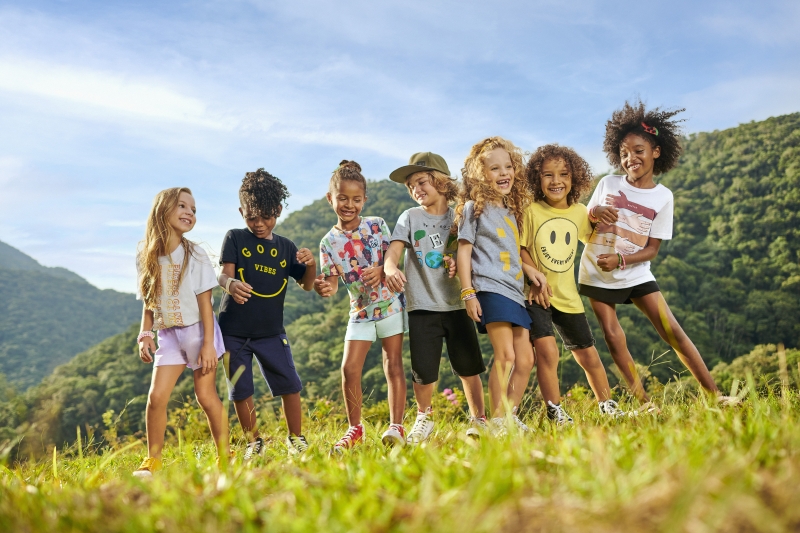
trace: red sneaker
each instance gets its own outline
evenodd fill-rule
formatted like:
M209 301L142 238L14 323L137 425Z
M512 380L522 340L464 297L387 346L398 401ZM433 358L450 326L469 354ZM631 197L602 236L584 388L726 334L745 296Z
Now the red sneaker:
M335 445L333 449L334 452L341 453L351 448L363 440L364 434L364 427L362 423L355 426L350 426L345 434Z

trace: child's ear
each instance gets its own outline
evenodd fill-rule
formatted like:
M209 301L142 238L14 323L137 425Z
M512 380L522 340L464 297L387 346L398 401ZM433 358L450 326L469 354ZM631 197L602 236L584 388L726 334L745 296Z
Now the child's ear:
M654 159L660 157L661 152L661 148L660 146L656 146L653 151L653 155Z
M329 192L325 194L327 195L326 196L328 203L332 205L332 196L330 192Z
M280 204L277 210L275 217L276 218L280 217L282 212L283 206L284 205Z
M243 210L240 206L240 208L238 210L241 216L244 217Z

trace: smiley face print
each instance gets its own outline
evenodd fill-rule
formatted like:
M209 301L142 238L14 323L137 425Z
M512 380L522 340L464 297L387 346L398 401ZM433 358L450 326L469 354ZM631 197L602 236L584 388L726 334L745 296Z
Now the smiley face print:
M540 265L551 271L560 273L572 270L577 251L578 237L578 229L574 222L566 218L551 218L539 227L534 240L537 260Z

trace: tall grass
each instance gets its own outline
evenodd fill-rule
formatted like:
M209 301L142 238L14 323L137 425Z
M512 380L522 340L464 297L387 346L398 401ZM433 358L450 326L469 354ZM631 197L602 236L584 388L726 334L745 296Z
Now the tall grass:
M797 411L800 399L794 391L758 396L751 390L740 407L720 409L702 397L666 401L660 414L613 421L601 419L590 397L575 393L565 403L576 422L573 428L557 429L544 419L541 409L528 409L526 420L536 432L530 435L510 434L507 438L473 441L463 436L466 425L459 407L439 398L436 431L431 441L417 448L385 449L378 439L388 419L384 402L367 410L367 444L339 458L327 454L346 427L340 408L321 401L310 406L304 429L313 448L301 458L288 457L284 447L285 425L269 411L261 411L262 428L271 436L265 455L246 464L241 461L244 443L235 441L233 459L219 468L200 413L190 407L180 414L184 423L165 448L164 469L148 482L130 476L146 452L140 441L122 442L100 450L84 441L57 449L48 459L0 467L0 531L193 531L218 533L260 531L631 531L794 531L800 527L800 433Z

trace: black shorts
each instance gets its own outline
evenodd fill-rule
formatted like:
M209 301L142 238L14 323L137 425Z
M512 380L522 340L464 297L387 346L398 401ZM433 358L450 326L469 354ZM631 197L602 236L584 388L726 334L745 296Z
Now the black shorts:
M448 354L453 372L457 375L467 377L477 375L486 370L478 341L475 324L464 309L444 312L420 310L408 312L409 326L409 339L413 379L415 383L426 385L438 381L439 365L442 356L443 338L446 342Z
M574 350L588 348L595 345L595 340L593 336L585 313L565 313L551 306L545 309L534 302L526 305L526 309L532 321L530 336L532 340L550 336L554 336L554 326L563 342L564 348L568 350Z
M285 333L275 336L260 338L248 338L223 335L226 352L225 365L226 376L228 380L229 398L233 401L244 400L254 395L254 389L252 365L253 356L255 356L262 374L268 385L273 396L281 396L302 391L302 385L295 368L289 343ZM241 366L242 372L233 384L231 381Z
M641 297L656 292L660 292L660 289L656 281L650 281L632 287L617 289L610 289L587 285L583 284L579 284L579 293L590 298L606 303L613 304L632 304L632 299Z

